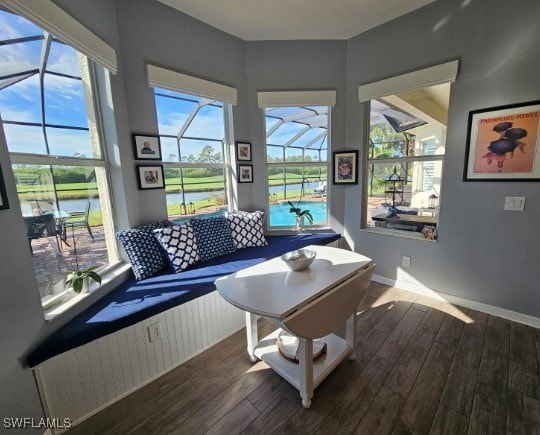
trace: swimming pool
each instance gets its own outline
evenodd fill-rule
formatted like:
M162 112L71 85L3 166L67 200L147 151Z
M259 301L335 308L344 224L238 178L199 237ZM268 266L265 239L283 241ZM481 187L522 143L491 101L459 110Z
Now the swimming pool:
M285 226L295 226L295 215L290 212L290 205L285 202L283 203L270 204L270 208L269 219L270 217L269 225L274 227ZM299 207L303 210L310 210L314 220L314 225L320 225L326 223L327 213L327 202L309 201L293 202L296 207ZM221 216L224 214L225 210L212 213L201 215L201 217L208 217ZM181 223L193 217L181 217L172 220L176 223Z
M290 212L290 204L286 203L272 204L270 205L269 224L271 226L295 226L295 215ZM292 203L303 210L310 210L314 220L314 225L326 223L327 211L327 202L305 201Z

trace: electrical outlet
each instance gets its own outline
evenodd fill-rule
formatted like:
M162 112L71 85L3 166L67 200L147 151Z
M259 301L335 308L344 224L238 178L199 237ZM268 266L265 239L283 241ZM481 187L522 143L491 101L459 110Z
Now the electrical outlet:
M403 267L408 268L410 267L410 262L411 260L409 256L403 256L402 263Z
M505 205L504 210L513 211L524 211L525 201L525 197L506 197L505 200Z
M149 341L152 342L156 341L161 339L161 333L160 326L159 322L150 325L147 327L149 336Z

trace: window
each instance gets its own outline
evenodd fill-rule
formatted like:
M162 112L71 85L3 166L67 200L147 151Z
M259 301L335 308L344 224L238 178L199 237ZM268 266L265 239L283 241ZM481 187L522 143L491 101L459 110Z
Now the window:
M420 232L425 225L434 226L438 220L438 205L441 198L442 166L445 150L446 120L449 98L449 83L370 100L371 107L368 160L367 226L407 231Z
M424 226L437 225L441 197L442 167L445 151L445 143L451 82L456 81L459 64L457 60L359 86L359 101L369 103L370 119L368 143L366 180L367 184L367 194L364 198L365 219L362 227L379 227L406 231L421 232Z
M21 207L27 229L28 247L31 251L42 303L46 307L63 299L65 295L64 278L75 264L74 249L76 242L77 258L80 267L100 266L100 270L118 261L110 199L106 156L102 147L98 108L94 103L94 64L75 49L23 18L12 13L0 10L0 27L2 31L0 50L0 111ZM72 225L71 212L84 212L87 226Z
M329 106L297 106L265 108L269 213L268 224L270 228L289 228L295 226L295 216L290 213L289 201L299 208L310 211L315 226L327 226L328 219L327 194L328 170L328 144Z
M189 216L197 215L222 214L228 206L230 199L229 191L230 177L229 150L225 139L228 135L226 129L227 110L231 107L228 104L208 98L199 97L156 87L154 91L158 120L164 166L168 215L170 219L181 220Z

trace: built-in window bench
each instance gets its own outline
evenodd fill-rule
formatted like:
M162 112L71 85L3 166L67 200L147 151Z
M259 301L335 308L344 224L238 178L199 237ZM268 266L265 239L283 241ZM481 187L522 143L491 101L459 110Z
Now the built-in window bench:
M26 358L34 371L46 416L52 418L70 418L73 423L83 420L184 362L244 327L245 321L243 312L224 301L215 290L214 281L218 278L278 256L285 252L312 244L321 245L336 244L341 235L334 233L317 233L308 235L266 236L268 246L248 248L197 264L178 274L165 272L142 281L129 280L105 296L50 336Z

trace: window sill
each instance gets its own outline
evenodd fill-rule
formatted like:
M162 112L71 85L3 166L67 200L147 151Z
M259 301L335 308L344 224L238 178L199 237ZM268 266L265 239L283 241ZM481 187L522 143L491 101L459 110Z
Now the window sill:
M59 303L54 303L56 300L52 300L48 303L53 305L48 308L44 308L45 321L51 321L70 310L98 290L106 293L113 289L116 284L113 282L131 270L131 264L127 263L119 263L107 269L102 275L102 281L101 286L94 282L90 282L90 293L78 294L71 291L67 291L56 296L55 298Z
M432 240L426 239L419 233L411 231L398 230L392 229L388 229L376 227L369 227L365 228L361 228L361 232L366 232L370 233L381 234L391 236L411 239L418 240L425 242L437 242L437 240Z

